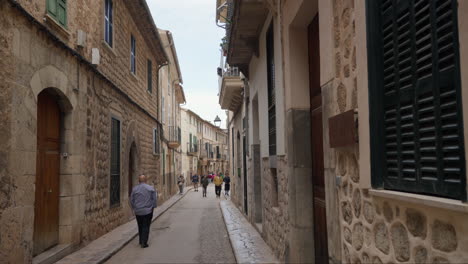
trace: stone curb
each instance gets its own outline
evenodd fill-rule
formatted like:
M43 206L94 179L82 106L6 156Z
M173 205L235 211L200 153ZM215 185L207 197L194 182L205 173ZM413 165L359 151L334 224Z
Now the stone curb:
M103 263L109 259L119 251L138 235L136 220L133 220L116 228L108 233L93 241L89 244L81 249L67 256L56 263L61 264L76 264L80 263L93 264L99 264ZM173 196L160 206L155 209L152 221L153 222L189 193L192 187L186 189L183 195L177 194Z
M247 220L235 205L230 201L221 201L220 204L223 216L229 236L231 244L237 263L280 263L275 256L269 247L258 232Z

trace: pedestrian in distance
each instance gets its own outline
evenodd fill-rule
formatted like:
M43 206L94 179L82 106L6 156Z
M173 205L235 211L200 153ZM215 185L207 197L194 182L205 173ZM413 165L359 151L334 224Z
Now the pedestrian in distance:
M226 175L223 180L224 184L225 195L228 196L229 196L230 186L230 180L231 182L229 175Z
M207 197L207 188L209 184L209 181L207 176L203 176L201 182L203 189L203 197Z
M139 239L139 243L142 248L148 248L148 240L150 229L150 227L153 215L153 211L157 206L157 193L155 189L151 186L147 184L147 177L143 174L139 176L139 185L135 186L132 191L130 198L131 207L136 217L138 228Z
M215 175L214 180L215 187L215 191L217 198L219 198L221 194L222 184L223 184L223 180L219 175Z
M177 183L179 188L180 194L181 195L183 194L183 190L185 182L185 180L183 176L181 174L178 179L178 182Z
M192 176L192 181L195 192L198 192L199 176L196 174Z

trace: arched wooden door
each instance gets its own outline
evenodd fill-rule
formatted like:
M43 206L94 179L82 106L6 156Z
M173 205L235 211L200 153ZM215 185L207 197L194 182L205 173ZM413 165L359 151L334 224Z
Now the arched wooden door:
M45 91L38 95L37 124L37 140L36 175L35 208L34 229L33 242L34 240L33 255L37 255L50 248L58 244L59 216L59 187L60 159L60 109L54 97Z

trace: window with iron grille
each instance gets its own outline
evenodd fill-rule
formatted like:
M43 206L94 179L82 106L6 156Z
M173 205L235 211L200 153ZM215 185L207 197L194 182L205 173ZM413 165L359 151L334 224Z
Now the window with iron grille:
M131 67L131 72L134 74L136 74L136 41L133 35L131 35L131 49L130 53Z
M120 204L120 120L113 118L111 120L111 149L110 154L111 152L110 163L110 206L116 206Z
M51 17L62 26L66 28L67 26L67 5L66 0L47 0L46 4L47 6L47 14Z
M152 77L152 62L153 61L149 60L147 62L147 87L148 85L147 89L151 94L152 92L152 88L153 84Z
M105 11L104 15L105 19L105 40L107 44L111 47L113 46L113 5L112 0L105 0L105 4L104 11Z
M368 35L370 124L373 135L371 138L372 180L373 187L466 200L466 183L463 130L461 104L457 4L457 0L367 0Z
M267 67L268 89L268 122L269 144L269 155L272 156L276 155L277 150L276 149L276 103L275 80L275 73L274 50L274 41L273 24L271 24L268 30L266 38L267 48Z

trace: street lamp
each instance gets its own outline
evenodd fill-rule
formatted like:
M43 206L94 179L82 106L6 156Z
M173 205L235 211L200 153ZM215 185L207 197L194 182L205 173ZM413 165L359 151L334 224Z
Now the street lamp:
M218 115L217 115L214 121L214 124L218 127L220 127L221 123L221 120Z

